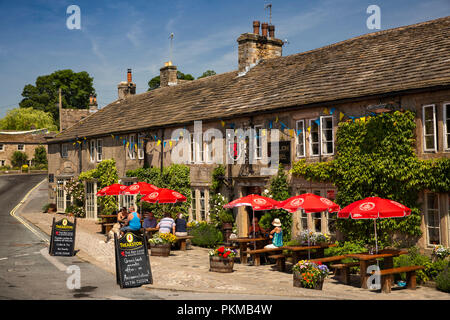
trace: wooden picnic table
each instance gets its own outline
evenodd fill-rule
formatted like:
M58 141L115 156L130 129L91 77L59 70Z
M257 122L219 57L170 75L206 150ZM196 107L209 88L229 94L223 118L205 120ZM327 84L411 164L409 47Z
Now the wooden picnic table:
M117 222L117 214L112 214L108 215L98 215L96 216L102 220L97 224L101 224L102 231L100 231L104 234L106 234L112 229L113 225Z
M373 264L377 259L384 259L384 269L389 269L393 268L393 258L409 252L406 250L384 249L386 250L381 250L376 254L371 254L367 252L365 253L361 253L345 254L346 257L355 259L359 260L360 266L360 278L361 288L367 289L368 288L367 284L367 280L369 276L366 271L368 266Z
M251 238L245 237L247 238L242 238L230 239L231 242L235 242L239 243L240 259L241 264L246 264L247 262L247 253L248 243L264 241L268 241L270 239L261 237L257 238Z
M314 257L315 258L320 258L324 257L324 250L327 248L336 246L336 244L332 243L334 244L322 244L318 245L302 246L288 246L282 247L286 250L291 250L293 254L294 264L298 262L300 260L300 256L306 251L311 250L316 250Z

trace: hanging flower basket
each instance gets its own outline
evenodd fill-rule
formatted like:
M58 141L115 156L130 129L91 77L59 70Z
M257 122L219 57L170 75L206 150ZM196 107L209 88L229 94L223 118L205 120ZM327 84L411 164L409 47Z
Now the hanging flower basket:
M209 252L210 260L210 271L214 272L225 273L229 273L233 272L234 260L235 255L236 257L236 250L225 249L225 247L221 247Z
M293 268L293 285L296 287L308 288L311 289L322 290L323 286L324 279L328 276L329 270L327 266L319 263L318 264L314 263L304 260L297 263Z

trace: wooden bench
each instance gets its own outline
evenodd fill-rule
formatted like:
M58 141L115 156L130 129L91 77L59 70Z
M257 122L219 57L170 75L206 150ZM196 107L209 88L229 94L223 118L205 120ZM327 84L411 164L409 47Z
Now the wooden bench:
M280 247L278 248L268 248L252 250L247 250L247 254L248 253L252 256L253 256L254 265L257 266L261 265L260 264L260 257L261 253L265 253L278 252L282 251L286 249L286 247Z
M180 244L180 250L185 251L186 249L186 242L188 239L192 239L194 237L192 236L179 236L175 237L177 238L176 242Z
M333 264L329 266L330 268L334 269L335 275L339 275L340 276L340 280L345 284L349 284L350 282L350 267L357 266L359 266L359 262L351 262L349 263L343 263ZM347 258L345 255L341 255L337 256L333 256L310 260L311 262L318 263L316 262L326 263L340 261Z
M381 275L381 292L386 293L390 293L393 281L394 274L406 273L406 277L407 287L409 289L416 290L416 271L419 270L424 269L424 266L406 266L402 267L386 269L371 273L372 274Z
M283 254L279 254L277 255L272 255L268 256L268 258L275 259L278 270L283 272L286 270L286 266L285 262L286 260L286 256Z
M111 230L115 223L108 223L103 221L101 222L97 222L95 223L101 225L101 233L104 234L108 234L110 230Z

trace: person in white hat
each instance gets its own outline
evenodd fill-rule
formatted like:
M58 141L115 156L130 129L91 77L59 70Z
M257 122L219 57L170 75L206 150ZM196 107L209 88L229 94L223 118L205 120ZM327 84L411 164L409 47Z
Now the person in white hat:
M269 236L272 240L271 244L265 246L265 248L275 248L282 247L283 245L283 239L282 230L281 225L282 227L281 221L277 218L275 218L272 223L272 224L275 228L270 232Z

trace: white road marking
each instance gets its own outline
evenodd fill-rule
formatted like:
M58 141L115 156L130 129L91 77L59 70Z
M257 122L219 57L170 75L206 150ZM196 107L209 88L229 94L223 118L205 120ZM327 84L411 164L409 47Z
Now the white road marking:
M67 266L60 262L55 258L54 257L49 255L48 250L47 248L43 248L40 252L42 256L48 260L51 263L59 270L61 271L65 271L67 270Z

